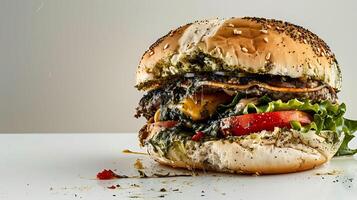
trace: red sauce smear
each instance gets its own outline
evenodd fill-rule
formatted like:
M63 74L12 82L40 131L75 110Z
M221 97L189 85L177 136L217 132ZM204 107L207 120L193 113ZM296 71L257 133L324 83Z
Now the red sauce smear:
M102 180L107 180L111 179L118 178L118 175L113 172L113 171L109 169L109 170L104 169L103 171L98 173L97 175L97 179Z

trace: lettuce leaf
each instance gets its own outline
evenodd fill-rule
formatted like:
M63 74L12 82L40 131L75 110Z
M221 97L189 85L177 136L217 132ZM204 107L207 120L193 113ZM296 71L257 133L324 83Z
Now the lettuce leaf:
M349 149L348 144L354 137L353 133L357 130L357 121L347 119L343 117L346 111L346 107L344 103L340 104L335 104L328 101L323 101L319 103L311 103L311 101L307 100L303 102L296 99L292 99L287 102L282 102L281 100L273 101L263 104L259 103L258 105L251 103L247 104L246 106L240 114L257 113L261 113L277 111L292 110L297 110L304 111L310 113L313 117L313 122L306 126L302 126L299 122L293 121L291 123L291 128L305 132L311 130L315 130L318 135L322 130L328 130L332 131L337 134L335 138L337 138L342 134L344 134L344 139L336 155L337 156L352 155L357 153L357 149Z
M357 129L357 121L344 118L344 125L343 130L345 134L344 140L343 141L338 151L335 156L353 155L357 153L357 149L351 149L348 147L348 143L355 137L353 134Z

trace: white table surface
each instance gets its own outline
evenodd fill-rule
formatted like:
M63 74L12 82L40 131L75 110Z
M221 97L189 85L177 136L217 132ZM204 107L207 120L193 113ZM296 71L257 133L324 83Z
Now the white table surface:
M111 169L120 174L131 175L138 175L133 165L137 159L142 159L145 167L144 171L148 174L155 172L163 172L171 170L154 163L145 155L125 154L121 150L128 149L138 151L143 151L138 146L136 134L96 134L0 134L0 200L13 199L93 199L97 200L104 199L230 199L238 200L243 199L276 199L357 199L357 157L334 158L329 164L313 170L300 173L268 176L252 176L205 173L200 172L198 176L192 177L158 178L135 178L100 181L95 179L97 173L103 169ZM323 173L335 171L334 175L316 175L319 173ZM110 189L106 187L117 184L121 187L114 189ZM175 173L187 173L183 170L176 170ZM160 192L160 188L165 188L168 192Z

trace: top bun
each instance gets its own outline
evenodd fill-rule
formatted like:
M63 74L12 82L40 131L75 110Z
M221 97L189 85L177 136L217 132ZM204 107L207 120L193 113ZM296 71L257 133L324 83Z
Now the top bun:
M136 80L136 88L143 90L149 90L154 89L160 86L160 81L165 80L188 73L197 72L232 72L251 73L286 76L306 80L310 79L323 82L338 91L341 86L341 73L334 55L326 43L313 33L301 27L286 22L270 19L245 17L243 18L217 19L199 21L188 24L170 32L152 45L144 54L137 69Z

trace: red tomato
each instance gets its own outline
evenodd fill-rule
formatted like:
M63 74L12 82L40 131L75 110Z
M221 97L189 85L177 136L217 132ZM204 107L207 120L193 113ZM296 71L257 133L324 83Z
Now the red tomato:
M222 119L221 124L221 130L224 135L233 135L237 136L251 134L249 133L259 132L263 130L267 130L272 131L276 127L290 127L290 121L299 121L303 125L311 123L311 116L307 113L300 111L278 111L276 112L271 112L258 114L256 113L230 117Z
M197 131L199 132L195 132L197 133L191 137L193 138L190 138L194 141L198 141L200 140L204 137L204 133L201 131Z

